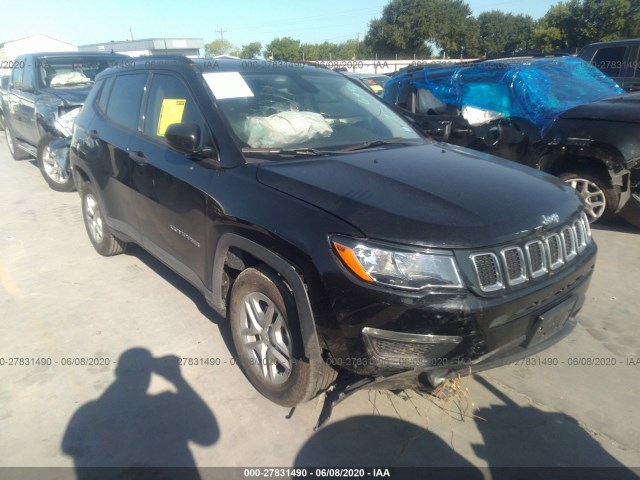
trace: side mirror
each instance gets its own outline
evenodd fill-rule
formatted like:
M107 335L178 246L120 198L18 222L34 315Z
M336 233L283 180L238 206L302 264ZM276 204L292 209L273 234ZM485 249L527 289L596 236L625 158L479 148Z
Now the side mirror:
M169 146L185 153L192 154L198 153L201 135L200 127L196 124L190 123L176 123L168 126L165 132L165 138Z

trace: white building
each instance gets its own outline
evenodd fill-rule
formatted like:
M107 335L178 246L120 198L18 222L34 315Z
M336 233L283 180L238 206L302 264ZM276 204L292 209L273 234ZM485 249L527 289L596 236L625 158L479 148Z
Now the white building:
M0 60L11 61L21 54L41 52L60 52L79 51L75 45L41 34L37 34L17 40L6 41L0 45Z
M178 54L190 57L198 57L200 50L204 48L204 41L200 38L151 38L129 41L114 41L96 44L82 45L78 47L80 52L112 52L125 54L134 57L146 55Z

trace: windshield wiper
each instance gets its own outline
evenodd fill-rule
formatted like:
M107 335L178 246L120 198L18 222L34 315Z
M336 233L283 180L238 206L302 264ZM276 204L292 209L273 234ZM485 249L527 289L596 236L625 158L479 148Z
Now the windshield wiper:
M345 152L350 151L354 151L372 148L384 145L418 145L420 141L398 137L391 137L391 138L369 141L354 145L341 149L341 151Z
M246 147L241 149L243 153L261 153L283 155L293 155L316 156L340 153L336 151L320 150L313 148L272 148L274 147L266 148L256 148Z

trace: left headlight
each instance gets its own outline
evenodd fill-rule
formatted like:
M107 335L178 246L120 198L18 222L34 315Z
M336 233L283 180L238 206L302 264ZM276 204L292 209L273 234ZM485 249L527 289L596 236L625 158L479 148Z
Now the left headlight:
M334 251L344 264L352 273L365 282L410 290L420 290L426 288L464 288L461 280L453 253L445 250L426 250L408 248L338 236L331 236L330 241Z

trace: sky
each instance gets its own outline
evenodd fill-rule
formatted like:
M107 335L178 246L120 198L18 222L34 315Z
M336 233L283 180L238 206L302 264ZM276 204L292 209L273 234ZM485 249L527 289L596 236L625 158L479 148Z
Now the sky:
M1 10L0 42L14 40L38 33L77 45L81 45L130 39L133 32L133 39L187 37L201 38L207 43L220 37L220 29L224 38L239 47L258 40L265 46L274 38L289 36L307 43L320 43L326 41L337 43L365 36L371 19L380 18L383 8L390 0L324 0L309 2L290 0L263 2L244 0L154 0L143 2L132 0L64 0L60 1L42 0L4 0ZM543 16L551 5L558 1L543 0L533 3L529 0L466 0L475 15L490 10L528 14L535 18Z

